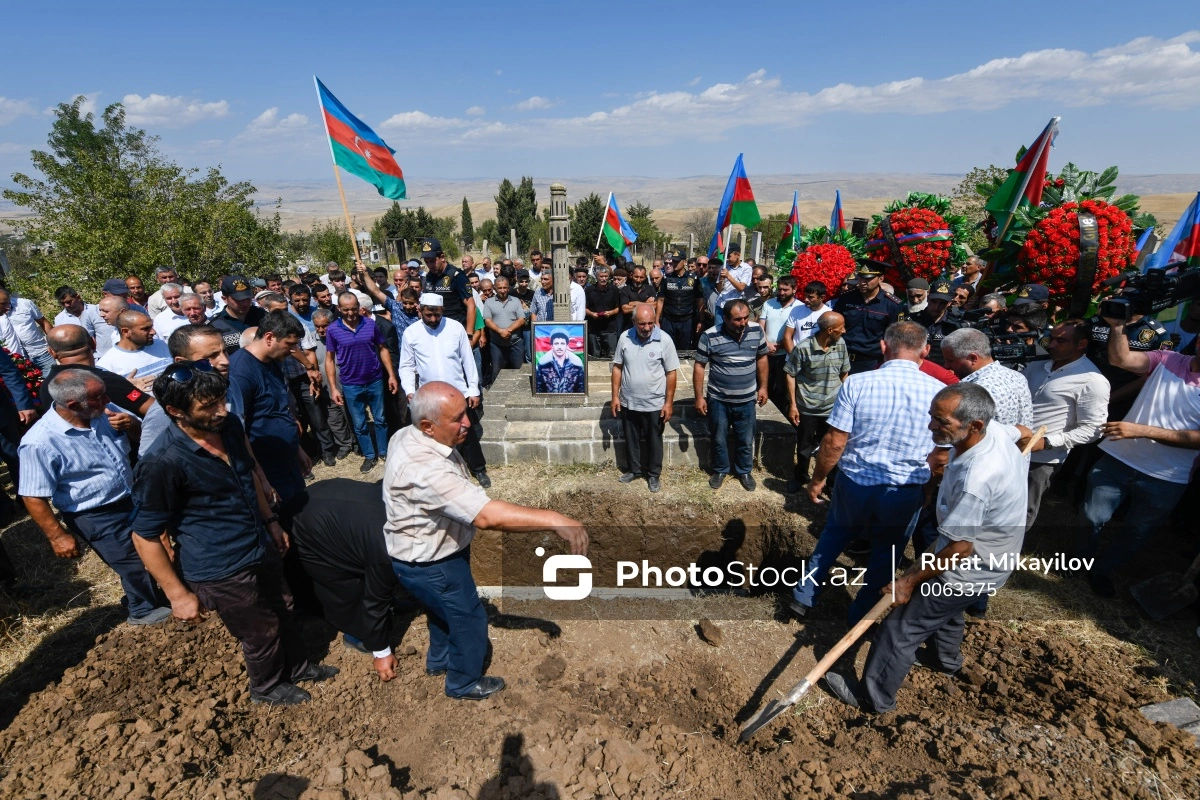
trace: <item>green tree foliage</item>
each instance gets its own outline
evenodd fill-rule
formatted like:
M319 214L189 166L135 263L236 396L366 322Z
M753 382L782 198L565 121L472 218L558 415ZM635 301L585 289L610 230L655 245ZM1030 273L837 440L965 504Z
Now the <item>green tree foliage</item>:
M686 241L690 233L694 241L694 251L688 255L693 256L705 254L712 236L717 212L716 208L709 209L697 209L689 213L684 219L681 238Z
M590 254L595 246L603 222L605 207L605 202L598 194L592 193L580 200L573 206L573 220L571 224L570 249L576 252Z
M279 214L265 219L254 206L255 188L247 182L231 183L216 168L205 171L181 168L158 151L157 138L127 125L121 104L108 105L97 122L92 113L81 113L83 96L56 108L46 151L34 151L30 157L38 175L13 174L14 189L4 190L4 197L34 215L16 224L28 241L54 243L49 251L37 254L15 280L26 292L43 301L59 284L75 285L92 299L104 279L135 274L148 281L156 264L171 264L185 277L226 273L236 262L252 273L278 267L280 240Z
M971 226L971 234L965 243L974 253L980 253L988 249L988 244L983 225L989 214L984 208L987 198L979 193L977 187L983 184L1000 186L1007 176L1007 169L993 165L971 169L951 193L951 211L966 218Z
M671 238L670 234L662 232L653 218L653 211L651 207L639 202L626 208L626 218L638 237L637 246L640 253L644 249L648 249L655 253L662 252L669 246Z
M466 197L464 196L462 204L461 221L461 235L463 240L468 243L474 242L475 236L475 231L472 219L471 211Z
M402 239L407 241L410 254L418 251L418 244L423 238L433 237L438 239L450 260L459 257L460 251L456 241L456 222L453 217L437 217L431 214L422 206L415 209L402 209L397 201L391 206L379 220L379 224L386 232L387 238Z
M509 238L510 230L516 230L518 250L526 251L537 243L531 241L537 227L538 220L536 195L532 177L522 177L519 186L514 186L508 178L504 179L499 186L495 199L497 206L497 225L502 237L496 242L501 245Z
M505 238L501 233L496 219L486 219L476 230L476 241L480 243L487 241L489 250L494 247L499 247L502 251Z
M320 223L314 221L311 231L308 245L310 254L321 265L333 260L345 269L349 269L353 262L353 246L343 222L339 220L330 219Z

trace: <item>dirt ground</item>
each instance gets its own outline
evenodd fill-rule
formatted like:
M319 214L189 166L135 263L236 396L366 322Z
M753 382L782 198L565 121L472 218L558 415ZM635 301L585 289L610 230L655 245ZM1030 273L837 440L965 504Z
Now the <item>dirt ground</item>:
M1200 796L1200 752L1191 736L1142 718L1136 707L1182 695L1197 696L1200 665L1193 611L1161 624L1149 622L1127 600L1097 601L1080 581L1057 575L1020 577L996 599L987 620L969 622L965 643L966 665L956 678L914 668L893 713L872 717L844 707L819 689L745 745L735 744L739 726L764 703L788 690L844 632L845 590L827 593L828 617L802 625L777 618L774 596L729 596L681 601L659 612L633 600L598 601L594 619L556 619L546 604L491 603L492 672L508 679L509 689L477 705L445 698L440 680L424 676L425 619L414 611L401 617L400 675L388 685L376 680L368 657L344 648L334 630L317 619L304 623L312 655L342 670L331 682L314 687L311 705L279 710L250 705L238 646L214 618L194 628L175 622L146 631L122 624L114 578L91 554L75 565L55 562L28 520L4 531L3 539L24 572L16 594L0 597L4 638L0 677L0 797L527 798L1091 797L1193 798ZM753 496L730 483L714 496L696 470L667 473L660 496L614 482L614 472L584 465L559 470L522 466L493 470L493 495L551 504L587 519L598 541L609 531L670 529L680 519L696 541L679 536L659 550L728 547L731 522L744 523L740 549L765 563L810 552L821 513L779 493L783 479L763 474ZM1033 551L1057 552L1070 522L1066 504L1051 500L1031 539ZM845 655L841 670L860 669L869 644ZM351 458L317 477L359 474ZM715 625L715 647L697 635L702 616ZM484 537L480 548L512 558ZM1167 537L1168 550L1188 543Z

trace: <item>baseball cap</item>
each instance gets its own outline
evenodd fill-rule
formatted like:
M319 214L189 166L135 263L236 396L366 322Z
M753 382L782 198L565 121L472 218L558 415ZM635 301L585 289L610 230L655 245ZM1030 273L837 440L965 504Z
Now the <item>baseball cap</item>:
M420 261L416 259L412 259L407 262L406 267L411 268L420 269L422 265Z
M102 287L102 291L109 294L121 296L128 296L129 290L125 282L119 278L107 279Z
M231 275L222 280L221 285L221 293L224 298L240 301L254 298L254 292L249 281L244 276L238 275Z
M932 284L928 298L931 299L944 300L948 301L954 299L954 293L950 281L943 279L938 279Z
M518 280L525 279L529 279L530 277L529 271L526 269L517 269L516 272L516 277Z
M423 241L421 247L421 255L422 259L433 259L443 252L442 247L438 239L430 237Z
M1016 298L1014 302L1014 306L1039 303L1048 301L1050 296L1048 288L1040 284L1025 284L1018 290Z
M679 249L673 249L664 255L664 260L671 263L676 263L687 259Z

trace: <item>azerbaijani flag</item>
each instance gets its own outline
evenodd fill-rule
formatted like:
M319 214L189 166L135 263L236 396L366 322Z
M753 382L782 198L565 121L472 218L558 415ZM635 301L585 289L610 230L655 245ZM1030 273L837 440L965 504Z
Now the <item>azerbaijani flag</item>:
M1188 267L1200 265L1200 192L1198 192L1170 234L1159 248L1146 262L1149 268Z
M1018 208L1024 205L1036 207L1041 203L1050 152L1058 132L1059 117L1054 117L1025 153L1014 169L1008 170L1008 176L984 207L999 224L998 241L1004 242L1010 229L1012 220Z
M621 213L614 194L610 192L600 235L597 241L597 247L599 243L599 238L604 238L615 252L620 254L627 260L632 260L632 253L629 246L638 239L636 233L624 218Z
M846 229L840 194L840 190L836 190L835 195L835 201L831 215L830 224L830 231L836 233Z
M369 127L345 108L314 75L323 118L329 141L334 164L376 186L379 194L389 199L398 200L406 198L406 187L402 171L393 156L394 151Z
M722 231L731 225L740 224L750 229L760 223L761 219L743 163L743 154L739 154L736 160L721 201L716 220L716 229L711 241L708 253L710 257L718 253L723 253L724 247Z
M798 191L794 191L793 205L781 238L776 250L775 261L778 266L788 251L795 252L800 251L800 225L798 205Z

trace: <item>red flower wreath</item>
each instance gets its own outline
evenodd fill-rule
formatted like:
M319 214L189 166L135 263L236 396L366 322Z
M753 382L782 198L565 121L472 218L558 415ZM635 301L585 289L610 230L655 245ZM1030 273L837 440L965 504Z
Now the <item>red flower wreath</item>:
M953 264L960 263L967 255L961 246L956 245L956 241L965 238L969 226L964 217L950 214L950 202L946 197L913 192L904 199L888 205L882 215L877 215L868 234L867 252L872 259L892 265L892 254L883 241L882 221L884 217L889 219L894 234L899 240L908 235L946 232L935 238L899 243L902 255L913 276L932 282L946 273ZM884 280L901 290L906 283L898 264L885 269Z
M1131 267L1135 251L1135 242L1132 233L1132 221L1123 210L1102 200L1085 200L1080 203L1069 202L1053 209L1029 231L1019 254L1016 271L1021 281L1046 285L1053 299L1067 298L1074 292L1079 253L1078 209L1088 211L1095 215L1098 224L1099 246L1096 271L1091 291L1097 293L1102 282Z
M850 251L846 247L839 244L813 244L796 256L790 274L797 279L797 294L802 293L806 284L818 280L827 287L829 297L834 297L839 294L846 279L856 268L856 262Z
M35 407L41 407L39 393L43 378L42 371L26 358L3 348L13 361L23 379L26 387L32 397ZM0 386L5 386L4 382L0 378Z

